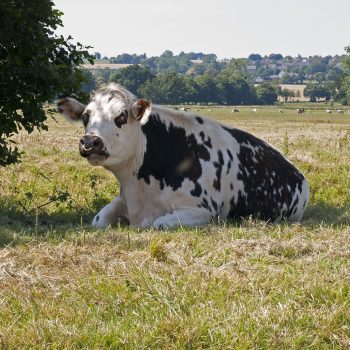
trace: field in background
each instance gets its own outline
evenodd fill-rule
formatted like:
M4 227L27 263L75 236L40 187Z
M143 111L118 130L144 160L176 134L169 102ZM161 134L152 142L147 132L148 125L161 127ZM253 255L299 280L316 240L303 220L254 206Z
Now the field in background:
M0 169L0 349L77 349L349 349L350 343L350 114L325 114L326 106L299 116L293 106L279 113L278 107L259 107L255 114L250 107L239 107L240 112L233 115L228 107L194 107L192 111L248 131L272 143L304 172L310 182L311 198L303 222L297 225L284 224L272 226L250 220L244 222L213 224L196 229L178 229L167 232L131 229L122 226L105 230L95 230L89 226L94 214L117 194L118 186L113 177L104 170L91 167L79 156L77 146L83 128L78 124L69 124L57 115L58 122L49 121L49 131L30 135L22 134L16 139L25 153L22 164Z
M306 84L280 84L278 85L282 90L287 89L293 91L296 95L296 97L291 98L293 102L294 101L299 101L304 103L305 102L309 101L309 98L304 96L304 89L306 88ZM284 101L284 99L282 96L278 96L278 101Z

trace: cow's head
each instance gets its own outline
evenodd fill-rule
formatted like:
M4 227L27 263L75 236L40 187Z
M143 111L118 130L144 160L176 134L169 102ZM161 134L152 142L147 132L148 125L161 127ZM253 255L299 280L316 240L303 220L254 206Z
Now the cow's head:
M148 101L144 100L137 100L135 96L121 86L116 84L110 84L106 87L102 88L96 92L89 103L85 105L72 98L66 98L59 100L57 105L60 112L71 120L81 120L85 128L85 134L80 140L79 145L79 149L81 156L86 157L91 165L117 166L122 164L132 157L135 144L138 140L140 127L140 120L150 113L150 105Z

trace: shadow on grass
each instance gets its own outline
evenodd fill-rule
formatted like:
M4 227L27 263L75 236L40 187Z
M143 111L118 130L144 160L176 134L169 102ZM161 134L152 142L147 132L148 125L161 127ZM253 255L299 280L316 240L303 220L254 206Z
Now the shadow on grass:
M335 227L350 225L350 206L335 207L323 202L317 202L319 203L309 204L305 212L303 219L301 223L306 226L311 226L323 224L327 225L331 225Z
M50 236L58 239L65 237L66 233L81 229L95 231L91 226L92 219L100 209L95 211L87 208L75 208L61 212L57 212L49 213L45 211L40 212L38 218L38 225L36 228L36 218L34 212L28 213L23 210L14 203L7 203L6 206L0 204L0 248L9 245L15 245L27 241L35 236L36 239ZM321 224L335 227L350 225L350 206L337 207L331 206L325 203L315 203L308 206L301 224L307 227L317 226ZM242 223L239 221L227 221L228 227L239 227ZM100 203L102 208L106 203Z

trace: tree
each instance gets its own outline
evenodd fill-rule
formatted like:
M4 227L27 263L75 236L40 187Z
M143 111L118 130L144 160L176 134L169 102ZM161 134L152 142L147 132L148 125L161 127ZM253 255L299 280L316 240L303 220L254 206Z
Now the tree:
M347 54L342 62L343 70L343 75L338 84L339 88L337 89L338 91L336 96L337 100L341 102L343 104L350 104L350 46L349 46L345 48Z
M250 61L260 61L262 60L262 56L259 54L253 54L253 53L249 55L248 58Z
M134 94L136 95L140 95L140 88L149 80L153 79L154 77L149 67L145 67L140 65L132 65L125 68L120 69L115 73L112 74L109 79L109 82L115 82L120 84L124 86Z
M221 74L218 77L218 89L220 97L219 103L230 105L245 104L256 104L256 92L254 86L248 84L247 80L241 77L232 77Z
M273 53L269 55L269 59L274 60L274 61L281 60L283 59L283 55L281 54L275 54Z
M287 102L289 98L290 99L296 96L295 95L295 94L293 90L286 89L288 88L283 89L280 87L278 87L278 96L282 97L286 103Z
M194 96L196 92L193 87L193 85L189 83L191 78L187 78L175 72L171 72L173 73L160 74L155 78L146 82L140 89L140 95L150 100L155 103L170 104L176 104L194 101Z
M219 96L216 79L212 77L209 75L196 76L195 81L197 84L197 90L198 92L197 97L197 101L201 103L206 104L210 102L214 103L218 103L219 101Z
M277 101L278 95L276 89L272 84L266 83L262 83L256 87L257 98L259 104L268 105L275 103Z
M9 138L23 129L30 133L35 129L47 130L45 123L47 117L43 106L43 102L50 101L59 96L77 94L84 79L84 74L79 68L86 58L93 64L93 59L88 53L85 47L79 43L75 44L71 43L71 37L65 38L54 33L58 26L62 26L61 17L63 13L53 8L54 4L48 0L34 0L30 2L23 0L3 0L0 9L0 99L1 103L0 110L0 165L5 165L19 161L20 153L17 147L12 147ZM84 95L79 98L84 100Z
M84 81L81 86L81 91L87 94L88 95L90 95L91 92L97 89L97 82L95 77L91 72L91 71L84 69L82 72L84 79Z
M325 101L329 101L331 97L331 94L328 88L323 84L321 84L316 82L312 82L307 84L304 90L304 95L305 97L309 97L310 101L311 102L315 102L321 98L327 100Z

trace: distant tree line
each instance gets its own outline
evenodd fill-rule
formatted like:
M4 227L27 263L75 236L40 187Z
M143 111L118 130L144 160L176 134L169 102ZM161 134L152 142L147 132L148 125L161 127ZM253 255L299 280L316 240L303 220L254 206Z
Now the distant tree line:
M236 105L257 104L272 104L277 101L278 96L276 87L269 83L265 83L256 87L248 81L246 77L238 67L228 67L218 74L206 74L193 77L180 74L176 72L168 72L156 74L152 73L151 69L142 65L133 65L118 70L103 78L103 73L95 79L93 75L89 72L86 73L90 80L90 84L85 84L85 91L92 90L105 83L111 82L115 82L124 86L136 95L141 96L159 104L174 104L187 103Z
M145 55L125 54L110 58L108 62L119 63L130 63L134 65L114 71L107 69L98 71L95 77L86 71L87 81L84 87L86 93L87 92L109 82L117 82L127 87L137 95L146 97L157 103L190 103L239 105L244 104L271 104L277 101L279 95L284 101L297 100L302 97L298 91L278 88L279 83L307 83L303 94L312 102L323 100L327 101L331 99L344 103L349 103L347 92L349 69L349 49L347 48L347 55L339 56L312 56L307 59L300 56L293 58L289 56L284 57L280 54L272 54L263 57L258 54L252 54L247 58L218 61L216 55L192 52L175 55L167 49L161 56L149 58ZM255 84L255 75L267 70L271 73L278 73L270 67L279 67L279 65L286 66L287 74ZM257 70L254 74L249 71L249 63Z

